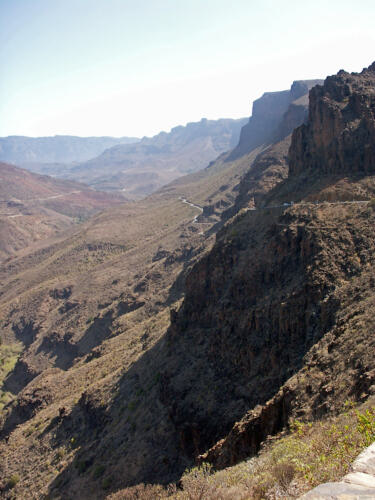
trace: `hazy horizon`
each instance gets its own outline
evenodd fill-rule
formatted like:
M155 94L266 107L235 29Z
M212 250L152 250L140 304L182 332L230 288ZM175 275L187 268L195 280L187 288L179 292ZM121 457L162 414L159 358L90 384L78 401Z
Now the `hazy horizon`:
M234 0L230 6L223 0L192 0L188 4L181 0L162 0L157 3L151 0L109 0L105 2L93 0L2 0L0 4L0 116L0 136L20 135L34 137L59 135L129 137L151 136L179 125L206 119L250 117L252 102L266 92L288 89L293 80L323 78L341 69L358 72L375 61L374 4L368 0L353 2L348 0L325 2L321 0L308 4L290 0L285 6L275 0L256 1Z
M54 137L77 137L85 139L94 138L106 138L104 137L119 139L124 138L122 137L137 139L141 139L144 137L151 137L151 136L128 136L120 135L122 136L100 135L93 135L85 136L81 135L63 134L55 134L39 136L24 135L16 134L12 134L5 136L0 136L0 138L17 137L22 137L34 139L40 139ZM214 119L203 117L193 122L179 123L171 127L167 130L161 130L153 134L152 137L159 134L165 132L170 133L174 128L178 128L180 126L185 127L191 123L198 123L204 120L212 121L229 120L243 120L249 118L246 116L237 118L227 117L221 117Z

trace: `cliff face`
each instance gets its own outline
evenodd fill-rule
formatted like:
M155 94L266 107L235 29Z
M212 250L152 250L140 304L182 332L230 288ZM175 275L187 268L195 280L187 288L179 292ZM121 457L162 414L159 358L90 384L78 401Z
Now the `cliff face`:
M225 221L244 208L253 208L262 202L263 196L288 176L288 167L287 162L288 152L291 142L291 135L294 129L304 123L308 115L308 91L312 86L322 82L322 80L309 80L307 81L295 81L289 91L267 93L261 98L254 102L253 114L248 123L242 129L239 144L228 156L228 160L235 159L239 157L244 158L247 151L252 149L255 145L260 151L252 165L243 176L238 186L238 192L235 202L222 216Z
M370 197L375 183L374 177L358 178L358 172L370 173L375 156L371 151L373 97L375 89L372 68L357 76L341 72L311 91L310 115L308 124L299 128L294 134L289 157L307 158L299 171L291 159L290 176L268 195L263 195L257 211L248 211L236 218L222 230L211 253L195 266L187 280L186 298L180 312L172 318L169 341L175 354L181 352L189 359L189 368L181 361L175 364L167 379L173 418L177 429L195 436L195 453L217 437L224 436L231 421L247 406L250 410L226 436L201 457L220 467L231 465L255 453L265 438L283 429L293 417L313 419L340 410L346 399L363 400L375 391L375 363L369 352L374 344L371 332L374 326L367 304L374 300L372 264L375 258L372 223L375 213L365 204L346 205L333 198L338 189L330 174L343 172L332 161L332 148L341 146L341 159L348 179L347 191L362 192L362 200ZM304 202L304 185L309 184L305 172L320 167L319 182L312 187L317 198L330 186L333 204L316 204ZM240 185L245 193L249 191L253 169L272 158L271 147L255 163ZM301 205L282 207L287 195L294 191L300 173ZM353 82L346 112L331 104L348 95L347 80ZM312 163L311 151L320 151L320 163ZM181 386L182 379L191 390L185 393ZM349 163L358 157L363 163ZM206 387L204 399L200 387Z
M271 215L248 212L224 231L211 253L196 265L187 280L185 301L177 316L172 318L172 325L168 336L169 356L175 359L164 368L168 396L163 401L171 410L171 416L177 428L187 436L196 428L196 451L203 450L211 441L221 437L244 410L264 403L275 394L286 380L302 367L304 355L330 328L334 320L337 304L333 299L332 288L328 283L330 275L343 276L345 255L336 270L326 264L334 260L334 244L331 251L307 211L283 216L277 211ZM304 227L310 221L311 227Z
M345 197L352 193L352 200L361 192L361 200L372 197L375 180L372 176L375 158L374 145L374 118L375 64L358 75L351 75L341 71L310 91L309 121L295 131L289 152L290 176L263 200L263 205L281 204L299 185L301 205L286 208L283 215L277 214L277 209L262 209L271 216L255 229L253 219L261 214L248 213L244 218L248 235L260 234L260 226L269 228L269 232L256 244L244 244L244 251L250 258L239 273L238 268L246 262L239 253L229 256L224 244L229 235L240 231L240 220L230 226L216 245L225 251L215 269L204 275L205 286L222 294L215 301L220 311L220 302L225 303L225 310L241 303L242 297L252 298L244 283L259 287L255 295L257 321L253 321L252 303L240 308L232 319L231 332L239 331L245 318L250 318L246 340L238 345L232 340L223 353L236 349L237 355L244 359L250 354L243 381L245 388L250 381L252 397L264 395L264 382L273 380L272 388L277 386L275 373L281 374L279 388L266 404L252 409L236 424L228 434L200 458L221 467L229 466L256 453L265 438L282 430L291 418L320 418L325 414L338 412L346 399L363 401L375 391L375 364L370 351L375 343L371 333L375 324L369 309L374 300L374 279L372 266L375 256L371 225L374 218L373 210L363 204L346 205L339 202L345 178ZM268 252L274 245L271 228L286 240L285 255L279 243L274 258L268 259ZM304 201L304 196L323 196L329 190L332 203L314 205ZM203 319L209 310L203 296L199 296ZM251 380L251 373L258 366L263 372L260 378ZM261 265L265 265L265 274L251 275ZM187 300L198 297L199 290L195 286ZM262 294L274 302L271 307L261 300ZM241 242L246 238L245 225L242 221ZM231 299L233 289L239 291L236 300Z
M313 86L321 82L321 80L308 80L304 81L295 81L289 90L277 92L267 92L260 98L254 101L252 115L246 125L242 128L239 143L232 156L234 157L242 155L261 145L266 145L280 140L292 132L295 127L301 124L306 117L307 105L307 99L302 99L303 96L307 96L309 89ZM289 108L292 103L293 108Z
M317 86L311 89L310 94L309 116L308 123L301 126L294 131L289 156L289 170L292 177L304 171L315 169L327 174L356 173L372 173L375 169L375 63L358 74L341 71L336 75L328 77L322 86Z

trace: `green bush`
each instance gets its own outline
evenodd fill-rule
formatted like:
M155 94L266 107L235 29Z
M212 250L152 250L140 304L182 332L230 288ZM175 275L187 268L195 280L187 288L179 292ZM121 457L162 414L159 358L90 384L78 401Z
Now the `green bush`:
M20 480L20 478L18 474L13 474L9 479L7 483L7 487L10 489L14 488Z
M101 477L104 474L105 470L105 466L101 464L95 467L93 475L95 479L97 479Z
M105 490L109 489L112 483L112 477L108 477L104 479L103 478L102 484L102 488Z

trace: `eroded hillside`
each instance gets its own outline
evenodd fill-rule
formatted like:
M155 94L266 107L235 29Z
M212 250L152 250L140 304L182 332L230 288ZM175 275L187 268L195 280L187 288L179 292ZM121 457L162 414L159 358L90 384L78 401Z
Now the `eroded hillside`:
M76 182L59 180L46 176L38 175L12 165L0 163L0 259L12 256L18 251L60 233L96 213L108 207L114 206L125 201L123 197L93 190L87 186Z

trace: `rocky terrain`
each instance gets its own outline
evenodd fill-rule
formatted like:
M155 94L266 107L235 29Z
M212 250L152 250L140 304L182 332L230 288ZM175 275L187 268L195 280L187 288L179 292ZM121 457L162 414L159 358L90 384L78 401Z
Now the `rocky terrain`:
M362 403L375 394L375 376L373 326L375 235L374 191L375 181L371 152L373 131L375 74L373 65L359 74L340 73L311 89L308 119L302 108L309 85L293 85L291 92L282 93L262 137L250 134L252 120L244 127L238 147L200 171L179 179L144 200L120 206L97 215L66 236L47 243L0 266L0 302L2 350L7 353L7 371L2 371L2 495L6 498L105 498L118 491L116 498L135 498L128 487L142 483L177 484L185 469L197 462L209 462L217 469L227 468L257 454L266 439L286 430L293 419L312 421L339 414L347 402Z
M372 289L372 272L373 246L372 225L373 209L357 200L371 200L374 194L374 179L366 155L356 156L358 151L368 150L367 139L372 132L374 111L373 95L375 74L373 66L358 74L349 74L342 71L337 76L327 78L323 86L314 87L310 94L309 122L295 130L289 154L289 177L270 194L269 205L292 194L299 203L279 214L262 209L273 221L268 227L267 252L262 258L250 259L265 266L264 270L253 269L244 282L242 267L251 262L237 255L240 268L235 281L231 278L229 290L226 280L211 282L217 271L211 269L209 273L212 289L224 289L226 298L243 289L247 282L261 286L266 292L266 302L262 303L261 294L248 291L244 295L249 302L246 309L251 335L249 346L256 346L256 352L250 353L247 376L260 378L275 395L263 407L249 412L230 432L227 437L214 446L204 457L219 466L228 465L256 452L265 436L279 431L285 426L292 415L313 419L338 410L345 398L366 399L374 390L374 368L372 358L372 318L369 312L373 298ZM346 102L366 102L365 107L357 109L357 115L350 109L350 116L356 126L346 127L347 141L340 143L340 135L330 133L333 123L345 122L348 111L344 105L339 114L336 103L341 88L350 82L351 91ZM228 231L216 245L222 260L233 259L233 251L228 243ZM258 215L248 214L237 223L237 231L258 235L249 228L250 217L254 220ZM334 148L343 165L349 165L353 156L357 159L355 169L339 169L337 163L328 162ZM296 168L296 158L303 152L306 168ZM337 110L335 114L315 112L317 108ZM319 150L321 162L307 153ZM315 138L304 133L313 130L322 132ZM245 254L252 253L253 242L244 249ZM323 144L318 140L325 132L328 139ZM241 330L238 326L234 332L242 338ZM315 203L303 202L312 198L314 192ZM277 336L272 339L268 337L273 330ZM205 306L199 294L199 305ZM216 318L210 314L210 325ZM293 366L292 373L283 372ZM261 395L267 392L262 384ZM266 365L264 356L271 357ZM231 225L230 231L235 231L236 225ZM357 126L363 129L360 137ZM241 304L237 295L235 304ZM322 204L318 200L331 200ZM282 266L277 270L277 260ZM354 145L350 151L347 144ZM243 237L234 239L243 242ZM268 252L274 255L267 259ZM362 342L356 341L359 334Z

